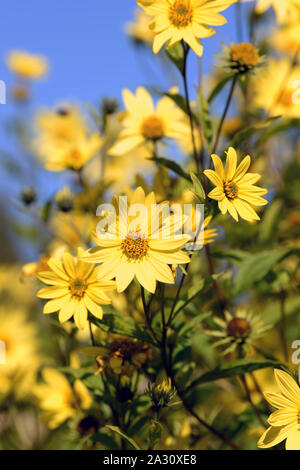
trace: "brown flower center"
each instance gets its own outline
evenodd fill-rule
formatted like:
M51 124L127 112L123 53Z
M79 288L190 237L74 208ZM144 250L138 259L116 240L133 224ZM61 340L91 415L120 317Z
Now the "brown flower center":
M164 126L162 119L154 115L146 118L143 122L141 128L141 132L146 139L153 140L157 140L161 139L164 135L165 131Z
M227 181L229 182L224 182L224 192L226 196L229 200L231 200L235 199L238 195L238 187L236 183L232 181Z
M251 329L251 326L247 320L243 318L240 318L236 317L229 321L227 325L227 331L230 336L237 337L243 337L247 336Z
M82 298L84 295L87 288L87 284L85 280L77 278L78 279L71 280L69 284L69 290L72 296L79 298Z
M149 249L149 243L147 239L142 237L138 232L133 234L129 234L122 242L121 247L122 252L130 259L136 260L140 260L145 257Z
M169 20L175 27L180 28L184 28L191 24L193 19L193 9L190 3L190 0L177 0L169 7Z
M248 67L252 67L256 66L259 60L259 55L257 49L251 44L247 42L243 42L243 43L232 45L230 51L232 60Z

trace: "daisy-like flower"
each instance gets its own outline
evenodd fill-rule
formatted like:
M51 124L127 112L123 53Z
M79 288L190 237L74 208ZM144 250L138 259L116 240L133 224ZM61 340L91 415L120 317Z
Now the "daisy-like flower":
M227 153L226 164L224 169L222 161L217 155L212 155L215 170L205 170L204 173L216 187L207 196L218 201L218 205L220 210L223 215L228 211L233 218L237 221L239 216L248 221L261 220L255 211L254 207L266 205L269 202L261 197L267 193L266 189L260 188L254 185L259 179L261 175L254 173L247 173L251 160L250 156L246 156L237 168L237 154L234 148L230 147Z
M265 392L264 395L268 402L278 410L270 415L268 419L270 426L261 437L258 442L258 447L263 448L268 448L276 445L285 440L286 440L285 446L287 450L300 450L300 422L299 418L300 414L300 384L287 373L278 369L274 370L275 379L279 389L279 393L275 393ZM300 370L299 368L298 375L298 381L299 383Z
M273 325L263 323L258 315L255 314L244 309L238 309L234 315L227 311L225 311L225 318L224 320L218 317L213 317L214 323L220 328L216 330L206 330L206 333L215 338L220 338L214 344L215 347L224 346L225 348L222 355L227 355L237 349L246 353L251 345L252 342L266 333Z
M274 9L278 23L286 23L294 21L299 18L300 8L300 0L257 0L256 10L255 8L256 13L261 14L268 10L271 6Z
M252 83L254 96L253 101L254 105L264 109L273 115L280 115L286 118L300 118L300 65L291 67L291 61L287 58L277 60L272 58L269 59L266 67L261 70L261 73L257 74Z
M50 429L55 429L68 419L73 417L82 410L86 410L89 409L92 403L92 399L84 383L77 379L72 387L63 374L51 368L45 368L42 372L42 376L45 383L36 385L34 392L40 403L40 406L44 413L44 417L47 422Z
M109 154L116 156L122 155L150 141L155 142L168 138L177 139L190 132L184 114L175 104L170 98L166 97L161 98L155 107L151 96L145 88L139 87L135 95L127 89L123 90L123 99L126 109L126 114L122 123L123 127L116 144L109 150Z
M153 22L150 26L155 33L153 45L153 52L158 53L164 44L168 42L168 48L183 40L194 50L197 55L201 56L203 52L203 46L198 39L209 37L215 33L214 29L206 27L207 25L214 26L225 25L226 19L218 13L226 9L238 0L138 0L138 4L143 8L147 14L153 18Z
M154 193L150 193L146 197L143 188L138 187L131 198L127 213L125 209L119 207L118 201L115 201L117 206L118 214L117 220L110 223L106 232L95 237L96 247L89 250L81 256L84 261L94 263L102 263L98 270L98 275L104 279L116 279L117 291L122 293L135 277L142 286L153 294L156 288L156 280L165 283L174 284L173 274L169 265L176 264L189 263L191 258L181 250L190 237L186 235L176 235L177 230L183 226L182 218L172 214L161 221L160 205L156 205L156 199ZM138 204L144 208L137 223L135 218L128 215L132 204Z
M126 24L126 31L129 36L137 43L147 43L152 45L155 34L149 27L151 22L151 18L142 10L138 7L135 12L135 21Z
M59 320L62 324L74 316L75 323L78 328L83 329L87 324L89 312L97 318L102 320L103 314L103 310L100 304L105 305L112 303L110 299L104 292L115 289L115 283L111 281L102 280L99 274L99 268L75 258L68 253L63 253L62 257L62 261L52 258L48 261L48 265L51 271L45 271L39 272L37 276L39 280L51 286L39 290L37 296L42 299L51 299L45 304L43 312L45 315L59 311ZM79 249L78 256L84 251Z
M48 65L47 60L43 57L39 55L35 55L24 51L12 51L8 56L6 60L8 68L20 78L25 79L39 79L47 73L48 69Z
M102 146L102 140L98 132L91 132L83 116L75 106L63 105L50 110L44 110L39 113L36 120L36 137L33 143L34 148L37 155L41 160L46 169L53 171L62 171L67 169L80 170L91 158L95 156Z

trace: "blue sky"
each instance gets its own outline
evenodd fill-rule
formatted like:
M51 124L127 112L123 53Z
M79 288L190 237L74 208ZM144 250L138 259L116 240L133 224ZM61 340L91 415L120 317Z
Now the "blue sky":
M179 77L172 63L163 69L160 59L154 56L150 50L146 53L138 53L124 32L126 22L133 20L136 0L6 0L1 8L0 23L1 38L0 45L0 79L5 81L8 90L13 81L12 75L6 68L4 58L8 51L16 49L44 55L48 58L51 70L47 79L34 84L34 101L33 108L41 106L51 106L64 101L69 101L84 104L88 102L95 104L104 96L113 96L121 100L121 92L123 88L135 89L139 85L154 85L165 90L178 83ZM203 69L206 73L212 65L215 53L219 51L221 42L237 41L235 14L235 5L223 12L228 20L228 24L216 28L218 34L204 41ZM9 149L21 159L25 159L15 144L9 139L3 130L5 123L15 115L15 108L7 93L7 105L0 105L0 150ZM52 188L54 183L59 186L63 185L64 175L51 174L45 171L39 173L40 186ZM189 65L190 87L197 83L197 67L196 58L191 54ZM0 166L0 177L2 182L2 193L6 194L3 188L13 187ZM30 184L31 172L23 184ZM30 112L26 111L26 119L30 119ZM15 193L20 190L15 188Z
M143 65L138 66L137 55L124 32L124 24L132 19L136 4L135 0L51 0L6 0L6 6L1 8L0 25L1 32L0 57L3 59L8 50L15 49L22 49L46 55L49 59L51 66L51 73L46 81L35 85L35 98L38 103L49 104L66 99L88 101L95 101L105 94L120 97L121 89L125 87L133 89L138 85L154 80L155 74L147 80L148 69L142 70ZM221 41L228 42L236 39L234 13L235 5L224 12L229 24L217 28L217 34L213 37L205 40L204 66L206 70L212 60L212 54L217 51ZM1 60L0 78L10 84L12 77ZM148 68L155 68L149 53L148 60ZM156 75L161 76L159 67ZM7 108L0 111L5 114Z

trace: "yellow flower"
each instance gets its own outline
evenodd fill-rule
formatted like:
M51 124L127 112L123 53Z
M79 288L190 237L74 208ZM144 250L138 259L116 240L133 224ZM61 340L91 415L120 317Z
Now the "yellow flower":
M47 73L48 69L48 64L45 58L41 56L28 53L29 52L17 51L12 51L7 58L7 65L11 71L21 78L30 79L37 79L41 77Z
M271 7L274 9L278 23L285 23L293 21L299 19L300 7L300 0L258 0L255 11L260 14L264 13L267 10Z
M248 221L261 220L253 208L257 206L263 206L269 202L260 196L267 194L267 190L255 186L261 175L254 173L247 173L251 160L250 156L246 156L237 168L237 156L235 148L229 147L227 154L225 169L221 160L217 155L212 155L215 171L211 170L205 170L204 173L216 187L207 196L218 201L218 205L220 210L223 215L228 211L233 218L237 221L239 216Z
M102 145L102 140L98 132L91 133L83 117L77 108L67 105L62 105L61 107L57 107L53 110L40 112L37 118L36 124L37 128L37 137L34 143L35 152L48 170L55 171L62 171L66 169L70 169L79 170L99 151Z
M126 24L126 31L129 36L133 39L138 42L144 42L152 44L155 34L149 27L151 22L151 18L142 10L138 8L135 12L135 21Z
M44 299L51 299L45 304L43 314L49 314L59 311L59 321L62 323L74 316L75 323L78 328L82 329L87 325L88 311L98 319L102 319L103 315L103 310L101 305L110 304L111 301L104 292L114 289L115 283L112 281L102 281L99 272L99 268L76 259L68 253L63 253L62 257L62 261L52 258L47 262L51 271L39 272L37 276L42 282L51 286L40 290L37 294L38 297ZM78 249L78 256L83 251Z
M215 26L224 25L227 20L217 12L225 10L238 0L138 0L138 4L143 8L149 16L153 17L153 23L149 26L155 31L155 36L153 44L153 52L158 53L162 46L167 42L169 48L183 39L200 57L203 52L203 47L198 39L208 37L216 33L212 28L208 28L207 25Z
M127 213L120 207L117 221L109 224L107 233L95 237L95 241L98 246L89 250L81 257L84 261L94 263L102 263L98 272L99 276L108 279L116 278L117 292L123 292L136 276L139 283L150 292L154 294L157 280L163 283L175 284L171 269L168 265L175 263L188 263L191 259L179 249L189 240L188 236L174 234L182 226L182 218L176 216L165 219L163 227L159 215L159 205L153 210L156 200L154 193L150 193L146 197L143 188L138 187L131 198L131 204L139 204L146 208L146 213L142 213L137 224L135 225L135 218L127 217Z
M293 58L299 46L300 40L299 41L300 35L300 14L298 23L293 23L289 24L284 27L275 30L270 39L270 44L279 51L289 54ZM300 57L299 53L298 58Z
M126 115L122 123L123 127L116 144L109 150L109 154L116 156L122 155L144 144L148 141L158 141L167 138L171 138L175 139L187 134L187 125L184 114L174 103L170 98L164 97L158 101L156 110L151 96L145 88L139 87L135 95L127 89L123 90L123 98L126 109Z
M240 65L243 65L247 67L253 67L258 64L259 58L259 54L256 47L252 44L247 42L243 42L238 44L234 44L231 46L230 51L232 61L236 62Z
M271 426L267 429L258 441L258 446L262 448L268 448L276 445L286 439L286 443L285 445L287 450L300 450L300 423L299 419L300 413L300 388L298 384L289 374L278 369L275 369L274 372L276 381L279 388L279 393L264 393L266 400L273 406L279 409L270 415L268 421Z
M300 66L291 67L291 63L289 59L285 59L277 60L273 59L269 59L267 67L253 80L254 100L254 105L263 108L273 115L280 115L289 118L296 118L300 117Z
M35 381L37 372L40 365L41 358L38 352L38 347L37 342L38 332L34 325L30 323L28 318L22 310L18 309L12 309L7 306L0 308L0 395L13 394L15 398L24 400L26 396L31 393L32 387Z
M42 376L45 383L37 385L34 390L35 394L39 400L41 409L44 410L44 416L47 421L50 429L55 429L68 419L72 418L81 410L87 410L92 405L92 399L84 383L79 380L75 380L73 387L70 384L66 378L59 372L50 368L45 368L42 372Z

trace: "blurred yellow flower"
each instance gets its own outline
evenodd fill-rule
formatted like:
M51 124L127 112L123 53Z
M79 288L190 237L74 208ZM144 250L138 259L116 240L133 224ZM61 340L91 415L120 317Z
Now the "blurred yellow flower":
M260 74L257 74L253 81L253 88L254 96L253 101L254 105L263 108L269 113L273 115L280 115L289 118L295 118L300 117L300 66L292 67L288 58L278 60L270 58L267 67L262 70Z
M123 90L123 98L126 109L126 114L122 123L123 127L116 144L109 149L109 154L116 156L122 155L144 144L148 141L156 142L163 139L168 138L176 139L186 135L188 128L184 113L178 108L170 98L164 97L159 100L155 109L152 98L148 91L143 87L139 87L135 95L127 89Z
M12 309L8 307L2 308L0 310L0 340L4 346L4 350L0 349L0 395L13 394L16 398L24 400L25 396L31 394L32 386L36 379L37 370L40 365L41 357L38 351L38 343L37 345L38 332L34 324L29 321L27 315L20 309Z
M36 385L34 392L38 399L41 408L44 412L44 417L47 422L50 429L55 429L68 419L73 418L79 411L89 409L92 403L92 399L86 387L83 382L77 379L72 387L63 374L51 368L45 368L42 372L42 376L45 383Z
M257 0L257 4L255 9L256 13L261 14L263 13L271 7L274 9L278 23L285 23L297 20L299 18L300 10L300 0Z
M217 155L212 155L215 170L205 170L204 173L216 187L209 193L209 197L218 201L219 208L223 215L228 211L233 218L238 221L239 216L248 221L261 220L255 211L253 207L266 205L268 202L260 196L267 194L267 190L253 185L260 179L260 174L247 173L251 160L250 156L246 156L237 168L237 154L234 148L230 147L227 153L226 164L224 169L222 161Z
M279 29L275 29L275 30L271 36L270 40L270 44L279 51L289 54L293 58L298 50L300 43L300 13L299 15L299 21L295 23L290 23ZM300 53L298 54L298 61L300 57Z
M45 75L48 71L48 65L47 60L43 57L39 55L35 55L24 51L11 51L7 57L6 61L7 65L11 71L21 78L28 79L38 79Z
M46 168L51 171L62 171L66 169L80 170L89 160L97 154L102 145L102 140L98 132L91 133L84 118L76 107L67 105L62 106L49 111L41 111L37 117L36 123L37 129L37 136L34 142L35 151L38 156Z
M129 36L133 39L138 42L143 42L152 44L155 34L149 27L151 22L151 18L142 10L138 7L135 12L135 22L130 22L126 24L126 31Z
M146 209L146 213L141 213L141 219L134 228L135 218L128 216L120 206L117 221L108 225L108 231L101 236L95 236L96 247L89 250L81 257L84 261L94 263L102 263L97 274L105 279L116 278L117 292L123 292L136 276L139 283L150 292L154 293L156 288L156 280L164 283L175 284L171 269L168 265L175 263L187 263L191 260L181 249L190 238L185 235L176 235L175 233L182 224L182 217L170 216L164 223L164 228L159 216L159 204L155 210L151 206L156 204L156 199L154 193L150 193L146 197L143 188L137 187L131 199L130 204L142 204ZM156 230L152 231L153 226Z
M68 253L63 253L62 257L62 261L52 258L47 262L51 271L39 272L37 276L42 282L51 286L46 288L40 289L36 296L43 299L51 299L45 304L43 314L49 314L59 311L59 321L62 323L74 316L75 323L78 328L82 329L86 326L88 319L88 311L98 319L102 319L103 315L103 311L101 304L110 304L111 300L106 296L105 291L113 290L115 285L114 281L107 281L101 280L100 269L76 259ZM80 255L82 250L78 249L78 255Z
M275 393L265 392L264 395L267 401L278 410L272 413L268 419L270 426L261 437L258 442L258 446L261 448L267 448L275 446L284 440L287 440L285 445L287 450L300 450L300 425L299 421L300 409L300 387L296 380L295 380L287 373L276 368L274 371L276 381L279 389L279 393ZM299 369L298 380L300 371Z
M225 10L238 0L138 0L138 4L142 7L149 16L153 17L153 21L150 26L155 33L153 45L153 52L158 53L162 46L167 42L169 48L183 39L194 51L197 55L201 56L203 52L203 47L198 39L208 37L216 33L212 28L208 28L207 25L215 26L224 25L227 20L217 12Z

